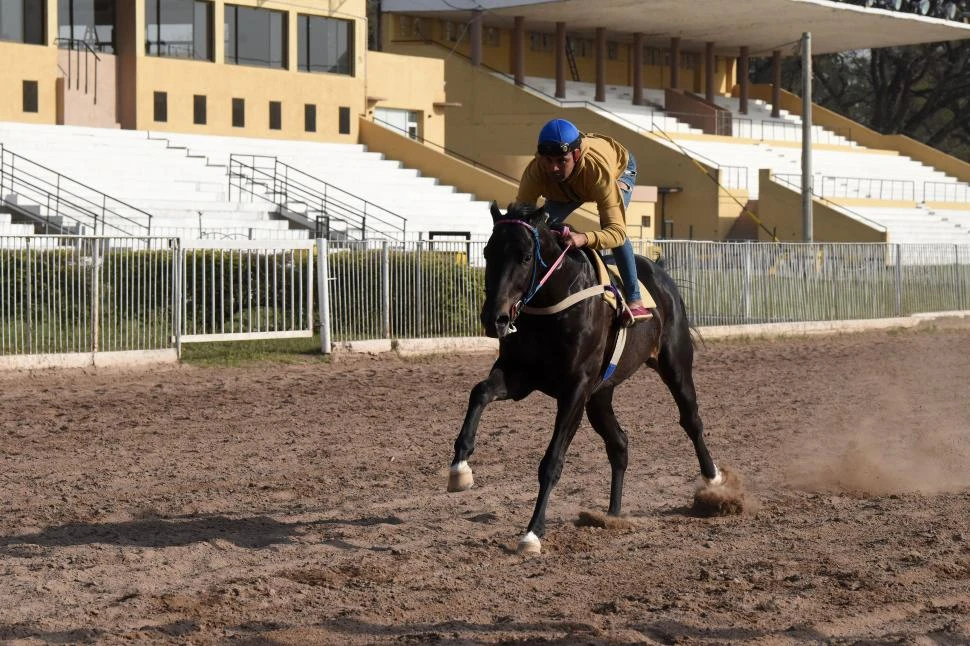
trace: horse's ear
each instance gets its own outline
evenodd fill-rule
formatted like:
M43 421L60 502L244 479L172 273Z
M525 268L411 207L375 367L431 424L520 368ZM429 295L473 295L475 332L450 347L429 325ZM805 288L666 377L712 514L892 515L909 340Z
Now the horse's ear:
M528 213L526 219L532 226L537 227L546 223L548 219L548 215L543 205Z
M492 200L490 207L490 212L494 222L496 222L504 217L500 211L496 201Z

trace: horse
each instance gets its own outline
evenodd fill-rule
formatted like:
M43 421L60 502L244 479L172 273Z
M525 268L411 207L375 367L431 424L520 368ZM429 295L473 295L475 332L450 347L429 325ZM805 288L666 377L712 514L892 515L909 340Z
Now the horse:
M451 493L471 488L475 481L468 461L475 449L476 432L485 406L496 400L520 400L537 390L557 400L557 410L552 438L538 468L539 491L533 514L516 548L519 553L540 553L549 495L560 478L566 453L585 411L593 430L603 438L611 467L611 480L608 516L620 516L624 476L628 463L628 438L615 417L612 402L615 388L645 364L656 370L677 404L681 425L693 443L707 495L695 494L695 509L705 514L740 512L743 502L736 489L741 482L731 471L718 469L706 447L693 378L694 339L683 300L671 276L656 263L640 255L635 258L640 281L657 302L652 317L629 328L619 326L616 307L601 296L604 288L590 259L547 225L545 210L528 205L510 205L504 215L494 201L490 207L494 228L485 247L485 297L480 318L487 336L499 339L499 353L487 377L472 388L464 420L454 446L447 487Z

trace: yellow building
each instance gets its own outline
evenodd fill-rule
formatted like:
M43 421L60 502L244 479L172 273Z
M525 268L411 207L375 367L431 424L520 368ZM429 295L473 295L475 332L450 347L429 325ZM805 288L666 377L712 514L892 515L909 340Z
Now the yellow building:
M359 117L368 110L368 96L381 96L385 109L405 111L420 123L421 132L442 133L441 112L432 106L444 97L440 62L403 60L395 55L367 52L366 0L232 0L5 0L0 9L0 83L15 90L0 96L0 121L63 124L357 143Z

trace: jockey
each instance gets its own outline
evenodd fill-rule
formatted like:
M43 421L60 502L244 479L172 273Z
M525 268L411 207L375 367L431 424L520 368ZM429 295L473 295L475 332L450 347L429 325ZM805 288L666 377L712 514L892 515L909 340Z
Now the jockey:
M602 229L585 233L569 232L574 247L587 246L594 250L611 249L622 280L628 308L621 313L621 323L630 326L651 316L641 298L632 246L626 234L625 213L631 199L637 171L636 159L626 148L607 136L590 133L583 134L570 122L563 119L552 119L539 132L536 155L523 172L516 201L535 205L540 195L546 198L544 206L552 225L560 224L585 202L596 202Z

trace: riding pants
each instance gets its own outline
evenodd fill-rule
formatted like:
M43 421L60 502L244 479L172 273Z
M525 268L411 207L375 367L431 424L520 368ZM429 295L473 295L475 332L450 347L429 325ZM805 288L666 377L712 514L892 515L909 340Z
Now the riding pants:
M641 296L632 245L628 237L621 246L611 249L624 286L625 295L628 302L641 300ZM626 170L617 181L620 189L625 211L631 200L637 173L637 165L634 155L628 151L629 160ZM573 212L582 205L582 202L562 202L546 200L545 209L549 216L549 225L559 225Z

